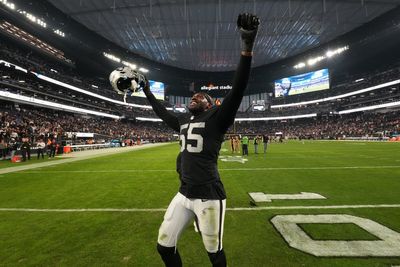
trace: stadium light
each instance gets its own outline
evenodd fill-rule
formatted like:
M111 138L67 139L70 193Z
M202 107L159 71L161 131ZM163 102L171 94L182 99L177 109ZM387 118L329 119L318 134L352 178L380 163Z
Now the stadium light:
M23 12L21 13L27 17L25 18L27 18L31 21L45 28L47 27L47 25L44 21L44 20L37 18L32 14L25 12L24 14Z
M308 65L311 66L312 66L321 61L327 58L330 58L336 55L340 54L349 49L349 46L347 45L342 47L341 47L334 50L329 50L324 54L326 55L321 55L314 58L311 58L307 60L307 65ZM306 66L305 62L301 62L294 66L295 70L296 69L302 68Z
M129 67L134 70L137 69L137 65L127 61L123 60L120 58L114 55L104 52L103 51L103 55L109 59L118 63L121 63L126 66ZM145 73L149 72L149 70L141 67L140 66L139 71Z
M58 29L57 29L53 31L54 33L62 37L65 37L65 33Z
M45 28L47 27L47 24L43 21L39 19L38 18L36 22L38 22L36 23Z
M15 11L17 12L28 19L29 20L44 28L47 28L47 24L45 20L34 15L22 9L18 9ZM4 5L13 10L15 10L16 8L15 4L6 0L0 0L0 3L4 4ZM65 37L65 33L62 32L56 29L53 29L53 32L63 37ZM58 31L59 31L59 33L55 32Z
M15 10L15 4L11 2L9 2L6 0L1 0L0 3L2 3L7 7L10 9Z
M121 59L111 54L109 54L105 52L103 52L103 55L113 61L120 63L121 61Z
M25 16L31 21L36 22L36 17L30 13L26 13Z
M317 63L318 62L322 61L322 60L326 58L323 56L317 56L319 57L309 59L307 62L309 66L311 66Z
M328 50L325 55L329 58L334 56L335 55L340 54L349 49L349 46L343 46L345 47L341 47L335 50Z
M123 63L124 65L129 67L134 70L138 67L135 65L135 64L127 62L128 61L122 61L122 65Z
M313 59L309 59L307 62L307 63L309 66L314 65L317 61L316 60L312 58Z
M306 66L307 65L303 62L301 62L294 66L295 70L296 69L302 68Z
M326 56L330 58L331 57L335 54L331 51L327 51Z

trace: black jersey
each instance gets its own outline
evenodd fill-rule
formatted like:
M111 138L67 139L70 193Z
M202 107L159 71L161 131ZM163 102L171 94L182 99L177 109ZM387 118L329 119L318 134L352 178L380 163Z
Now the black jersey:
M251 57L245 56L241 56L240 62L234 77L233 86L232 90L228 93L223 102L220 106L216 106L195 116L188 116L178 117L167 111L163 105L149 92L145 92L149 101L157 115L168 125L173 129L180 133L180 142L181 146L180 153L177 160L177 169L180 175L181 183L180 192L188 198L211 199L225 199L226 197L224 188L221 182L217 167L217 162L220 148L227 130L233 122L237 111L242 100L249 76L251 63Z

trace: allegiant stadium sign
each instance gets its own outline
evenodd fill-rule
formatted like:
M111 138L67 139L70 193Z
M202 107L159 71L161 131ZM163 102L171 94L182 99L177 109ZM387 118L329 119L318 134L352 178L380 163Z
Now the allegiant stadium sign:
M209 84L211 85L207 85L201 86L201 90L203 91L204 90L228 90L232 89L232 86L230 85L217 85Z

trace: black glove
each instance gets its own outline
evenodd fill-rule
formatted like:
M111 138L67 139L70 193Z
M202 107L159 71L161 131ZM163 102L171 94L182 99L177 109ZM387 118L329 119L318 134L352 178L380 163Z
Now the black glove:
M254 44L255 39L257 34L259 23L260 25L260 19L256 16L248 13L244 13L239 15L237 21L237 25L239 29L241 34L242 44L242 50L248 52L252 52Z

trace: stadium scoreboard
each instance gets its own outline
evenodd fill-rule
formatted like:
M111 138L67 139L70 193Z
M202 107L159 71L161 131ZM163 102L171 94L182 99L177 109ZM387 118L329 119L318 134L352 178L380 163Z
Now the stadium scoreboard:
M275 80L275 97L280 97L289 96L306 93L329 89L330 85L329 72L327 68L319 70L302 74L288 77L277 80Z

